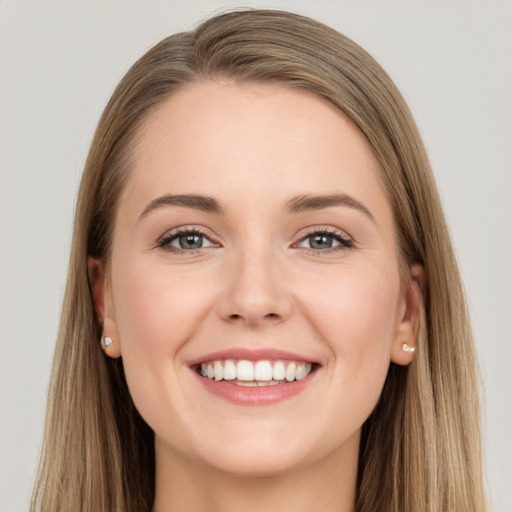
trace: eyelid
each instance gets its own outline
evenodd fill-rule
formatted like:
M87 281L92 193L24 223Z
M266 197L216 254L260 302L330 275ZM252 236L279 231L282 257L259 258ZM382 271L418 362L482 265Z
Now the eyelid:
M327 255L333 252L336 252L349 250L355 247L355 241L346 231L330 226L323 226L310 226L299 231L296 237L296 242L291 246L302 249L310 253L318 256ZM339 245L326 249L317 249L302 247L297 247L297 244L303 241L307 238L317 234L323 234L336 239L339 243Z
M300 248L315 255L325 255L334 252L352 249L355 245L354 239L345 231L335 227L326 225L318 225L304 228L299 231L295 237L296 241L291 246L297 248L297 244L301 242L307 238L316 234L324 234L337 240L339 245L326 249ZM193 254L211 246L194 249L182 249L168 245L180 236L188 234L197 234L202 236L209 240L214 247L221 247L220 241L207 229L201 226L193 225L185 225L168 230L156 241L155 247L167 250L171 252Z
M297 240L301 240L308 236L316 234L328 234L332 236L338 237L346 241L354 242L353 237L349 235L346 231L336 227L328 225L316 225L314 226L309 226L300 230L297 234L296 237Z
M156 242L156 247L178 253L185 252L188 254L192 254L202 249L206 249L209 247L205 247L197 249L182 249L167 245L172 241L183 235L190 234L198 234L209 240L213 246L220 246L220 241L205 228L195 225L185 225L170 229L163 234Z

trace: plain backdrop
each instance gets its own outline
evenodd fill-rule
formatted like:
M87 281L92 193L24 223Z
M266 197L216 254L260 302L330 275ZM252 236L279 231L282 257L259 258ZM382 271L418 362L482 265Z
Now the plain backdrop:
M27 509L41 443L46 394L69 253L72 215L77 186L95 124L113 88L131 64L161 38L175 31L189 29L211 13L242 5L288 9L311 16L348 35L374 55L394 79L410 105L426 143L439 185L468 294L482 370L486 467L490 500L496 512L512 512L512 97L512 3L508 1L353 1L305 0L240 3L227 1L48 1L0 0L0 449L0 512L20 512Z

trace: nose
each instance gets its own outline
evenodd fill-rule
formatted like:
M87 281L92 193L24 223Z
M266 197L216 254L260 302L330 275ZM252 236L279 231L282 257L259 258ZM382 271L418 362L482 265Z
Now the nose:
M292 302L288 284L286 278L286 273L271 250L234 255L230 265L225 287L219 301L219 314L225 321L242 324L252 327L259 327L279 324L288 318L292 310Z

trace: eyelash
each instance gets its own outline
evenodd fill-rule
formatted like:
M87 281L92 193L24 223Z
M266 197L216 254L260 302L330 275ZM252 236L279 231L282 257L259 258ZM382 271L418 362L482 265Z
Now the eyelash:
M343 231L332 227L317 227L310 230L303 230L300 234L300 240L293 245L295 246L300 243L309 238L320 235L324 235L339 243L339 245L324 250L309 248L303 248L307 253L316 256L326 256L334 253L351 249L355 247L354 241Z
M318 256L322 256L331 254L335 252L352 249L355 245L353 240L344 232L338 229L323 227L319 227L308 231L304 231L300 233L300 239L293 245L295 246L308 238L320 235L324 235L339 243L339 245L326 249L303 248L307 254ZM195 249L182 249L169 245L183 235L198 235L204 237L212 243L212 247L220 243L201 230L195 227L189 227L173 232L169 233L163 236L157 244L157 247L168 251L178 255L184 254L191 255L199 253L203 249L209 248L203 247Z
M218 244L220 243L212 239L212 237L201 230L195 227L188 227L174 232L168 233L161 238L157 245L160 248L168 251L178 255L183 254L191 255L199 252L206 248L190 249L182 249L175 247L171 246L170 243L182 236L191 235L198 235L203 237L207 239L212 242L212 245Z

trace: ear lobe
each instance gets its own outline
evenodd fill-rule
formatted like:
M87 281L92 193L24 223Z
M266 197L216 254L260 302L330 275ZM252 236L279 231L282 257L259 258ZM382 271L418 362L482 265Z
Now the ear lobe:
M89 257L88 262L88 275L91 288L94 307L97 319L102 329L102 337L107 336L113 340L108 346L101 345L103 349L108 356L114 358L120 357L121 353L119 339L117 332L117 328L114 316L114 311L112 302L111 293L103 262L96 258ZM100 344L100 339L97 343Z
M424 282L424 269L420 264L411 265L411 276L403 291L401 319L399 318L394 340L391 349L391 361L400 365L407 365L411 363L413 359L419 330L420 316L420 310L422 302L422 293Z

